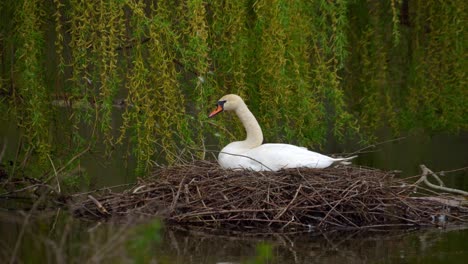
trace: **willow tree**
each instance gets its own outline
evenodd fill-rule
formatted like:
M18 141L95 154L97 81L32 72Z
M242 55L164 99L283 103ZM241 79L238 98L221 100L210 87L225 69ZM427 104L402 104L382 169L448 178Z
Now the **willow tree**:
M459 131L468 129L466 76L465 1L458 0L449 2L396 0L380 1L360 0L314 1L266 0L212 1L195 0L173 1L125 0L103 1L60 0L48 1L22 0L1 2L1 83L2 109L7 109L23 130L23 138L29 152L46 162L63 156L63 149L53 143L57 137L65 138L73 148L80 150L102 141L110 154L115 145L130 141L141 172L148 170L158 161L177 162L182 152L203 159L208 151L220 146L205 146L206 142L222 143L242 136L243 128L232 120L208 120L206 115L219 97L227 93L236 93L244 97L264 129L266 141L286 141L307 146L324 144L330 135L339 139L372 138L379 129L389 128L396 134L422 128L429 131ZM121 99L128 107L123 111L115 111L116 99ZM69 124L58 133L56 128L59 122ZM61 99L68 103L52 106ZM217 140L207 140L215 135Z

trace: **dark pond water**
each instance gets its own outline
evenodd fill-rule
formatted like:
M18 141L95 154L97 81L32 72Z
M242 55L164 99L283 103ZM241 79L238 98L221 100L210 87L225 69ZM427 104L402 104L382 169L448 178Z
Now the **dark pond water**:
M26 225L24 215L1 213L0 220L1 243L0 258L7 261L14 253L21 263L205 263L286 263L407 263L465 263L468 258L468 229L441 229L402 231L397 231L385 234L345 233L280 235L265 237L226 236L177 230L167 227L161 229L158 222L127 225L123 223L117 224L84 223L70 217L65 212L51 212L47 215L29 219Z
M164 227L156 220L139 224L88 223L73 218L63 210L39 213L29 217L27 212L12 212L0 198L0 261L5 264L14 255L20 263L181 263L384 263L465 263L468 259L468 229L442 229L399 231L386 234L351 233L339 234L303 234L262 237L245 237L209 234ZM371 152L361 154L355 163L387 170L402 170L402 176L419 175L419 164L423 164L435 171L449 171L468 166L468 134L456 135L409 136L403 139L376 146ZM132 159L122 162L125 150L117 149L114 153L112 159L100 159L95 155L84 156L81 165L91 179L93 186L111 186L135 181ZM0 131L0 138L8 142L6 156L12 156L16 150L18 132L13 124L6 123ZM468 190L468 172L467 169L447 174L443 179L447 186ZM340 148L330 148L328 152L339 152Z

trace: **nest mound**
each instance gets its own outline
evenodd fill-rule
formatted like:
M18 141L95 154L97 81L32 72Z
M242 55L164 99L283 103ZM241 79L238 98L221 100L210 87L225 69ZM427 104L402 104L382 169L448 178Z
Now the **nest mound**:
M237 171L222 169L214 162L200 161L195 163L171 167L158 170L149 178L142 179L133 187L121 193L106 192L94 193L83 200L74 204L74 212L76 216L96 220L133 215L161 216L167 222L211 229L268 231L304 231L332 229L360 229L425 226L453 222L468 222L468 208L456 203L451 203L441 195L432 193L430 198L428 195L415 194L413 185L395 177L392 173L369 168L350 166L322 169L289 169L276 172L257 172L241 170Z

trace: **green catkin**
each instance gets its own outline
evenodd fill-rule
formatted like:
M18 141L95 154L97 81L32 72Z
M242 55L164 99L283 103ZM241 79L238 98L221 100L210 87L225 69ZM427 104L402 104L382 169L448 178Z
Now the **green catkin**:
M91 70L91 60L90 47L92 42L91 37L93 25L91 19L94 15L94 7L86 4L84 1L74 0L70 0L69 23L70 46L71 54L70 64L71 68L71 88L64 87L65 92L70 91L69 100L72 104L86 103L95 99L92 88L94 82ZM79 133L79 127L83 121L88 124L92 123L95 119L95 112L90 108L82 108L74 112L72 116L74 124L75 135L74 140L80 143L87 140Z
M63 16L62 12L63 12L64 5L61 0L54 0L55 8L54 16L55 28L55 42L54 42L58 59L58 73L63 77L65 65L64 52L64 48L63 44L64 40L63 29Z
M400 34L401 36L400 29L400 12L401 8L402 0L391 0L392 18L392 33L394 45L396 46L399 44L400 40Z
M418 1L410 4L410 8L421 11L410 22L415 28L409 33L414 35L411 47L413 55L411 63L414 70L409 83L409 94L406 99L408 107L404 113L406 118L406 127L419 126L425 127L430 130L457 131L468 128L468 111L466 105L468 94L466 87L466 72L460 69L466 69L466 27L461 23L467 19L465 1L453 1L440 6L436 1Z
M110 3L101 1L100 5L96 6L100 15L97 23L96 34L100 35L98 43L95 47L97 56L99 63L96 64L96 68L99 69L99 79L100 85L99 89L99 94L96 100L98 104L101 123L101 131L103 135L103 140L106 146L112 146L114 143L112 129L112 113L114 101L121 82L117 67L118 65L118 55L117 48L123 45L122 39L124 26L123 19L123 2Z
M258 37L256 45L257 53L256 61L258 62L256 71L258 76L256 82L258 93L258 102L260 115L257 116L264 129L265 138L272 140L278 139L281 135L282 122L285 114L285 109L281 106L288 103L290 92L286 80L286 45L285 45L287 34L283 23L285 18L286 11L283 7L283 3L280 1L257 1L254 6L257 17L255 28L257 32Z
M41 29L43 22L43 9L42 1L30 1L24 0L18 7L15 14L16 23L17 27L16 32L16 38L18 42L18 47L16 51L16 70L19 74L17 92L23 105L18 124L26 131L25 135L30 146L37 152L40 159L43 163L47 162L47 157L50 153L51 147L49 134L50 108L49 92L46 88L44 78L44 72L42 67L44 42L44 35Z
M213 100L214 87L210 79L210 71L211 60L209 54L210 50L208 44L208 33L206 2L201 0L188 0L184 5L186 16L185 27L182 32L185 36L186 45L182 60L186 67L190 67L197 76L191 76L192 90L189 94L195 107L196 115L196 120L193 124L197 131L194 135L194 141L203 146L205 141L204 132L209 128L206 125L207 113L205 108L208 102ZM199 158L204 158L206 154L205 150L201 149L196 153Z
M166 161L171 164L177 160L178 145L173 143L185 137L182 132L183 128L187 126L185 117L184 98L177 81L177 74L174 62L175 58L175 50L171 47L177 42L177 38L172 32L168 22L169 17L163 16L168 12L161 2L157 10L153 9L155 14L152 19L149 25L149 34L150 40L148 46L150 71L152 87L151 90L154 90L155 101L157 102L156 108L161 114L154 117L158 123L156 127L156 133L160 139L159 148L164 151ZM164 45L169 42L172 45Z
M131 25L133 29L132 42L135 43L133 50L133 54L132 67L127 76L128 102L132 104L133 108L127 108L124 114L124 121L121 130L121 140L126 136L126 132L130 127L135 143L135 154L137 162L137 173L142 174L148 170L152 165L153 155L156 150L155 138L156 122L154 118L154 110L153 108L156 104L149 81L149 77L150 71L147 66L145 60L146 54L141 40L146 38L147 27L145 11L145 6L142 2L130 0L127 3L131 11Z

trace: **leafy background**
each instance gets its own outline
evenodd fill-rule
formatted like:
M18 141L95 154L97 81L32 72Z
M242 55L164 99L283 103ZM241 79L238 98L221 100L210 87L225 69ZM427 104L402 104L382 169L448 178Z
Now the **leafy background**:
M361 0L311 1L271 0L205 1L199 0L161 1L121 0L105 1L49 0L1 1L1 55L0 108L7 118L13 117L22 129L22 140L26 154L36 154L39 163L62 158L67 159L102 142L110 155L117 144L127 144L138 160L138 171L145 172L162 159L169 163L178 162L182 154L197 158L205 158L210 135L217 135L215 143L220 145L243 136L243 128L232 116L211 120L207 120L207 114L218 98L227 93L237 93L243 97L263 127L266 140L320 147L330 138L369 142L378 139L379 130L388 130L395 134L419 131L438 132L453 132L466 131L468 127L466 76L466 1L404 0L372 1ZM116 114L114 106L120 100L131 106ZM58 138L68 143L67 151L54 143ZM59 102L66 102L66 107L51 107Z

